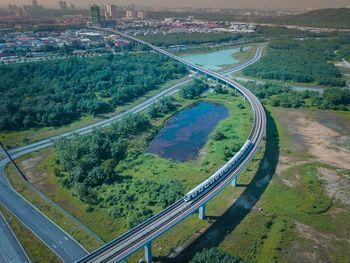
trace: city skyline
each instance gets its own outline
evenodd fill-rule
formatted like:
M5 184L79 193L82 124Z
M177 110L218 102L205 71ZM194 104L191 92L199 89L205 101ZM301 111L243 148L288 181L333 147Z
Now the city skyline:
M167 7L172 8L191 7L214 8L248 8L271 9L301 9L339 7L350 7L350 0L297 0L293 1L287 0L232 0L193 0L189 1L183 0L174 1L164 0L132 0L134 1L126 0L97 0L93 1L75 0L69 0L66 4L73 4L77 6L87 8L90 4L107 5L105 4L128 5L132 4L153 7ZM0 0L0 5L4 6L9 4L26 5L31 5L32 1L30 0L15 0L11 1L7 0ZM59 0L38 0L39 4L52 8L59 7Z

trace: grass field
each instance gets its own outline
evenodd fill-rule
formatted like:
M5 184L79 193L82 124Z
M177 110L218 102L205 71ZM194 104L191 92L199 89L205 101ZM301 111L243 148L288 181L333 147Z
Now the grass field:
M0 203L0 210L4 216L11 227L11 228L22 245L25 249L28 256L33 263L39 263L43 262L58 263L62 261L48 248L29 230L6 208Z
M230 116L218 124L213 133L222 132L225 136L225 140L215 141L211 135L197 160L184 163L169 160L149 154L141 154L134 160L119 164L121 175L140 180L145 179L154 180L158 182L166 182L172 179L176 179L181 181L186 191L207 177L224 163L224 146L229 145L233 148L237 148L244 143L250 131L252 122L252 114L248 104L234 95L221 95L212 93L200 100L224 104L229 110ZM91 208L80 201L74 192L66 190L61 184L59 178L54 175L54 156L51 148L18 159L17 162L30 181L34 185L91 229L107 242L126 230L126 218L120 218L114 219L109 216L108 207L98 206ZM215 217L223 214L234 198L242 189L229 188L217 197L208 205L209 221L199 221L195 215L190 217L184 222L156 241L157 251L154 255L165 256L187 241L215 221ZM26 195L28 191L21 180L15 180L16 176L9 170L12 182L21 193ZM248 181L253 170L258 168L259 158L248 167L247 172L242 175L242 182ZM100 196L104 197L118 188L112 185L104 185L98 190ZM178 111L195 103L197 101L180 99L176 94L177 101L183 105L177 109ZM156 119L153 124L161 128L171 114ZM143 148L147 145L141 135L134 143L136 148ZM42 200L31 198L32 203L40 206ZM46 207L43 212L49 212L52 208ZM139 203L134 206L143 205Z

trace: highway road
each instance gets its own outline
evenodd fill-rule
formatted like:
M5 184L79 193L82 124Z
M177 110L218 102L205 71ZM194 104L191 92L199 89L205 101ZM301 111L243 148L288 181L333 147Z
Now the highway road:
M17 193L11 186L7 180L4 173L4 169L9 162L8 157L0 161L0 201L36 235L46 244L65 262L74 262L88 253L70 236ZM14 159L26 154L51 146L55 140L71 136L76 133L81 134L88 133L97 128L105 127L120 119L126 114L139 112L145 109L161 97L172 95L178 91L180 87L192 80L189 79L175 85L127 111L92 125L70 132L21 147L9 150L10 155ZM238 66L239 70L244 66L254 63L261 55L261 48L259 48L252 59L243 64ZM225 74L232 74L233 70L225 72Z
M11 187L4 174L3 167L0 172L0 202L4 205L29 229L65 262L74 262L88 253L83 247L58 226L32 205L24 199ZM0 261L1 262L8 262L6 261Z
M20 243L12 231L9 225L3 216L0 211L0 262L23 263L29 263L30 261L28 257Z
M218 73L200 67L155 46L146 42L120 32L112 30L104 29L105 30L122 36L133 41L143 44L160 53L170 57L186 65L191 69L208 77L222 82L239 91L250 103L254 116L254 123L249 138L252 142L253 146L249 152L240 162L230 175L225 178L203 195L194 201L186 202L182 199L176 202L161 212L137 226L133 229L78 261L79 263L96 262L119 262L131 255L136 251L167 231L196 211L224 189L248 164L252 159L260 146L265 136L266 130L266 117L264 109L260 102L248 89L236 82Z

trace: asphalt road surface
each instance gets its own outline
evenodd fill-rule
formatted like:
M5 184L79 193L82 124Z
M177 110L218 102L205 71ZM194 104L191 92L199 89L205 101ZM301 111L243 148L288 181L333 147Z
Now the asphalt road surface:
M3 168L0 171L0 200L7 208L37 236L54 252L65 262L74 262L87 254L87 251L64 231L58 226L40 212L32 205L21 197L9 184L3 173ZM0 261L1 262L9 262L7 261Z
M15 236L10 227L1 213L0 214L0 262L23 263L28 263L30 262L27 255L23 249L23 248Z

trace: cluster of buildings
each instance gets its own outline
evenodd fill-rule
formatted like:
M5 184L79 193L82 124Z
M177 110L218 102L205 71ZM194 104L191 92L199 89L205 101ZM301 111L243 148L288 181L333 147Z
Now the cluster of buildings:
M230 22L225 22L206 21L198 20L191 16L187 18L166 18L162 20L129 20L131 21L124 20L123 23L119 23L115 26L119 29L117 30L123 31L131 35L144 35L163 34L163 35L171 33L190 33L194 32L203 33L216 33L220 32L235 33L250 33L255 32L257 25L252 23Z
M101 12L101 7L95 4L90 6L91 20L92 25L100 25L107 21L114 21L122 19L127 19L131 20L135 19L140 20L145 20L146 18L146 12L143 10L135 10L133 7L129 8L122 8L112 4L107 4L105 7L104 14L102 17Z
M73 11L75 10L75 6L74 4L70 4L69 7L67 3L65 0L59 0L59 6L61 10L69 10L69 9Z
M32 4L30 5L16 6L18 5L12 4L8 5L8 14L11 15L18 17L24 17L32 15L36 15L44 12L45 11L44 6L39 4L37 0L32 0ZM69 6L65 0L58 0L58 5L60 9L65 11L70 10L74 12L75 8L74 4L70 4Z
M0 36L0 61L9 61L21 58L31 58L46 57L59 54L63 56L70 54L76 55L108 51L113 45L117 47L128 45L128 41L121 39L115 35L110 35L95 31L86 29L81 29L79 30L69 30L58 32L54 31L46 32L26 32L24 33L16 32L4 34Z

